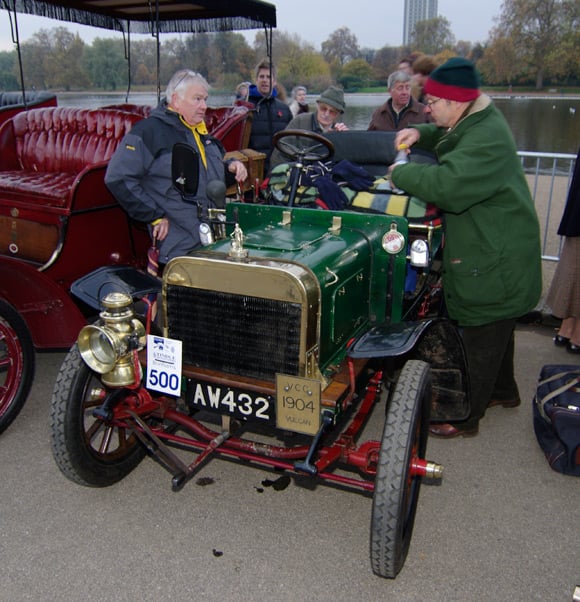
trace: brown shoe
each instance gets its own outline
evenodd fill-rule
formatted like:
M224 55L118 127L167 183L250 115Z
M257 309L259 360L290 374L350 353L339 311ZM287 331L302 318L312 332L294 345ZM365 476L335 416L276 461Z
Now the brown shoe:
M489 408L496 406L501 406L505 408L513 408L517 407L521 404L521 400L518 398L508 400L495 400L493 399L489 402L488 407Z
M443 438L452 438L460 436L469 437L477 435L479 430L478 426L473 427L470 429L460 429L448 423L430 424L429 433L433 436Z

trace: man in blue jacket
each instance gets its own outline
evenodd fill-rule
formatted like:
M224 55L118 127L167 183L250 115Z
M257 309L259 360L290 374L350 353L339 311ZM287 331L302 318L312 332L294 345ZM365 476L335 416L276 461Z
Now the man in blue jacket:
M270 166L270 156L273 150L272 137L278 132L285 129L292 118L292 114L288 105L279 99L276 87L276 68L270 64L269 60L265 59L258 64L255 70L256 83L251 85L248 99L255 107L253 117L249 147L255 150L266 154L264 173L268 173Z

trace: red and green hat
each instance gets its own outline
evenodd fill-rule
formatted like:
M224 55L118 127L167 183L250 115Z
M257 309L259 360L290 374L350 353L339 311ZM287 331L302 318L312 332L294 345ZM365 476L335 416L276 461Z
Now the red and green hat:
M473 63L466 59L459 57L453 57L434 70L430 75L425 84L424 89L425 93L436 97L454 101L467 102L474 100L480 95L479 84L479 76Z

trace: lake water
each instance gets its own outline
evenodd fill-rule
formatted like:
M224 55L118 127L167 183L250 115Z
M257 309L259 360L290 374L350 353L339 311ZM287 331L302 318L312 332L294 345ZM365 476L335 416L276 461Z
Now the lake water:
M518 151L522 151L577 154L580 143L580 98L574 97L535 98L514 96L495 98L494 102L504 114L512 130ZM384 102L385 94L346 94L345 98L347 106L343 120L352 129L367 129L372 111ZM65 94L58 96L58 103L62 106L77 106L91 108L125 102L125 93L95 95ZM148 93L134 93L129 96L130 103L155 105L157 100L156 95ZM218 106L231 104L233 96L211 95L209 105ZM308 98L312 106L317 96L314 95Z

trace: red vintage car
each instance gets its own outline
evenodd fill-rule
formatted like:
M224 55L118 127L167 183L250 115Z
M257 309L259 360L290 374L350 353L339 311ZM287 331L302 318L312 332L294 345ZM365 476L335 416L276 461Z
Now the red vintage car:
M0 433L15 419L25 401L34 377L35 350L70 348L88 317L87 309L70 292L71 283L96 268L107 265L128 265L145 268L149 239L145 225L131 221L103 184L107 161L126 132L147 114L147 107L125 104L92 110L57 106L34 108L32 102L11 108L11 113L0 128ZM74 2L74 11L63 10L63 2L47 0L17 5L15 10L130 33L158 33L221 31L228 29L272 28L275 24L274 5L254 0L242 0L226 6L208 1L194 2L163 2L163 10L152 11L150 2L142 1L128 5L100 0ZM247 106L217 108L207 113L208 129L225 143L226 150L237 150L247 145L251 115ZM53 97L46 102L56 105Z

